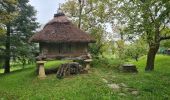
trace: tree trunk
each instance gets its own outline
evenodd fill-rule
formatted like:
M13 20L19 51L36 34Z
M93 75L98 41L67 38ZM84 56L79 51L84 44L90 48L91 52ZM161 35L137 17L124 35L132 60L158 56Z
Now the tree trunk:
M9 73L10 71L10 26L8 23L7 28L6 39L6 43L5 48L6 46L5 51L5 65L4 63L5 67L4 73Z
M154 67L155 57L160 45L159 43L152 45L149 47L149 51L147 55L147 61L145 69L145 71L150 71L154 70Z
M78 28L81 28L81 24L82 16L83 5L81 0L79 0L79 17Z
M138 63L138 58L140 57L136 56L135 55L135 59Z

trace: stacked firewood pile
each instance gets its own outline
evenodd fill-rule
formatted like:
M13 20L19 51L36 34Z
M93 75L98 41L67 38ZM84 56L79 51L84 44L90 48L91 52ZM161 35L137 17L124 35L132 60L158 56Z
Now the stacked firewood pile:
M86 73L86 71L85 71L83 66L78 63L74 62L70 63L62 64L59 68L57 72L57 78L61 78L60 79L65 77L66 76L74 75L79 74Z
M87 73L87 71L83 69L85 69L83 66L76 62L71 62L69 63L63 64L60 66L56 68L46 69L45 72L46 75L51 74L56 74L56 77L60 79L66 77L67 76L80 74Z

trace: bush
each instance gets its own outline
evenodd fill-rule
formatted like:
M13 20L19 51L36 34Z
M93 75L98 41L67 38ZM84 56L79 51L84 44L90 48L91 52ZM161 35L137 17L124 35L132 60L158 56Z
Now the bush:
M96 59L93 59L93 60L91 64L92 67L98 67L109 68L113 68L117 69L119 66L123 64L123 61L119 59L111 58L100 58Z

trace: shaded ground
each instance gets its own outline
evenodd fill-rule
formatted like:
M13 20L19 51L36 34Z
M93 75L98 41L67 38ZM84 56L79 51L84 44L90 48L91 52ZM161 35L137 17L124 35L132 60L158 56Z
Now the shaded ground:
M33 67L11 73L7 75L0 75L0 98L5 99L12 100L16 100L20 99L24 100L26 99L37 100L41 99L47 100L52 99L63 100L61 99L70 100L134 100L138 99L141 100L169 100L170 98L170 56L165 56L159 55L156 62L155 71L150 73L144 72L145 58L141 58L139 62L136 63L138 67L139 73L137 74L119 73L112 69L107 68L96 67L98 68L92 68L90 74L84 74L70 77L60 80L56 78L56 75L50 75L44 80L39 80L36 76L34 72L35 68ZM57 64L60 62L56 63Z

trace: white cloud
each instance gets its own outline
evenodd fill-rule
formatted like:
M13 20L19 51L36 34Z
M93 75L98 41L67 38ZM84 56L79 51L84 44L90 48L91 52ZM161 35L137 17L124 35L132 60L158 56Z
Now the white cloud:
M59 3L63 3L67 0L30 0L30 4L35 7L35 8L37 11L37 18L39 23L41 24L45 24L50 20L52 19L55 13L56 13L59 6Z

